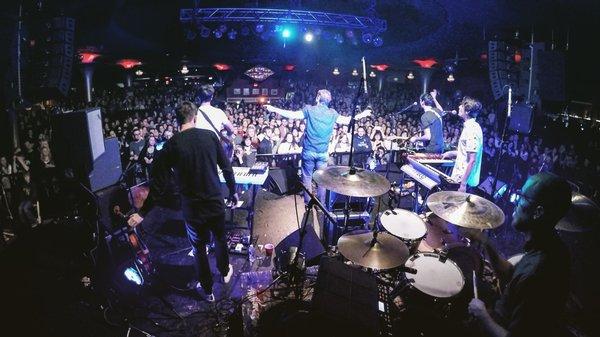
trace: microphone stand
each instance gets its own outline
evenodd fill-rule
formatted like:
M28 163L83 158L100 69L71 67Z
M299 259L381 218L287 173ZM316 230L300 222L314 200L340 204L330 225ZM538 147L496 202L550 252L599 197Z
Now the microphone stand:
M308 204L306 204L299 235L298 245L297 247L291 246L289 250L289 255L282 274L279 278L286 279L288 284L294 287L295 291L296 297L300 299L300 291L305 275L305 268L306 268L304 259L300 260L300 255L304 255L302 251L304 240L307 230L307 224L311 209L315 206L322 211L329 220L335 223L335 219L333 217L325 207L314 194L313 194L300 182L296 185L308 195L310 199Z
M509 93L507 109L507 116L504 122L501 137L501 146L498 153L498 158L496 159L496 163L494 177L494 181L493 181L491 194L492 200L496 200L495 196L497 188L499 171L502 154L502 151L504 146L506 133L508 124L511 117L511 107L512 103L511 100L512 90L509 85Z

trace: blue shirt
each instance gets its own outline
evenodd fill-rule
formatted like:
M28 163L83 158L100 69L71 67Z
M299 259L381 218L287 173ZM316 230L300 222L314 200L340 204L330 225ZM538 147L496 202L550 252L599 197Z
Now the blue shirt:
M319 104L312 106L305 106L303 110L304 118L306 121L306 126L303 143L303 151L308 151L316 153L327 153L330 137L333 131L334 126L339 115L334 109L329 108L323 104Z

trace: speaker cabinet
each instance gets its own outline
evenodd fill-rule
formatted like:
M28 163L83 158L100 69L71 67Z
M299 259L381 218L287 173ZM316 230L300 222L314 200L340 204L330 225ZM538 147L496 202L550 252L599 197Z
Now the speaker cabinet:
M509 130L517 132L523 134L529 134L532 128L533 118L533 107L529 105L525 104L514 104L512 107L511 116L509 124Z

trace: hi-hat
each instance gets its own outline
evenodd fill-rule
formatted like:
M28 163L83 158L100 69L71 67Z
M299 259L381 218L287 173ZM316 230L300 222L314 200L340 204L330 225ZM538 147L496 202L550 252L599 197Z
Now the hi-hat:
M382 232L378 232L375 240L372 232L367 230L359 230L343 234L338 241L338 248L341 254L349 260L361 266L369 268L383 270L398 267L405 263L409 256L409 249L401 240L387 233Z
M600 221L600 207L593 201L587 197L577 192L573 192L571 201L572 203L570 208L566 215L558 223L555 228L559 230L571 232L584 232L591 231L599 225Z
M314 180L319 186L339 194L356 197L372 197L379 196L389 191L390 187L390 182L383 176L374 172L368 171L362 169L356 168L354 173L350 172L351 168L346 166L331 166L324 169L316 171L313 176Z
M492 229L500 226L504 223L505 217L502 210L495 204L481 197L471 194L454 191L442 191L430 195L427 200L427 205L431 211L439 217L453 224L461 227L477 229Z

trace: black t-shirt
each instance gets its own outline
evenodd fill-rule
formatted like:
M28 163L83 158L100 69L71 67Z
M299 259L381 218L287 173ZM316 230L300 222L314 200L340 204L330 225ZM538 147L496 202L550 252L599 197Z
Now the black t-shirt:
M516 265L511 279L506 286L501 297L497 302L494 309L494 315L500 325L509 331L509 336L558 336L560 331L560 319L564 311L566 301L569 291L569 283L570 267L568 251L555 232L551 232L541 237L534 238L525 245L526 254Z
M217 136L211 131L195 128L191 128L174 135L165 145L161 154L164 158L164 167L170 167L174 168L175 178L181 195L183 215L187 220L202 219L224 213L224 203L218 173L217 166L222 170L230 195L235 194L235 181L231 164L225 154Z
M437 113L437 114L429 110L425 111L421 117L421 128L424 129L429 128L430 130L431 137L426 147L426 152L433 153L442 153L444 150L443 125L441 115L439 110L434 109Z

